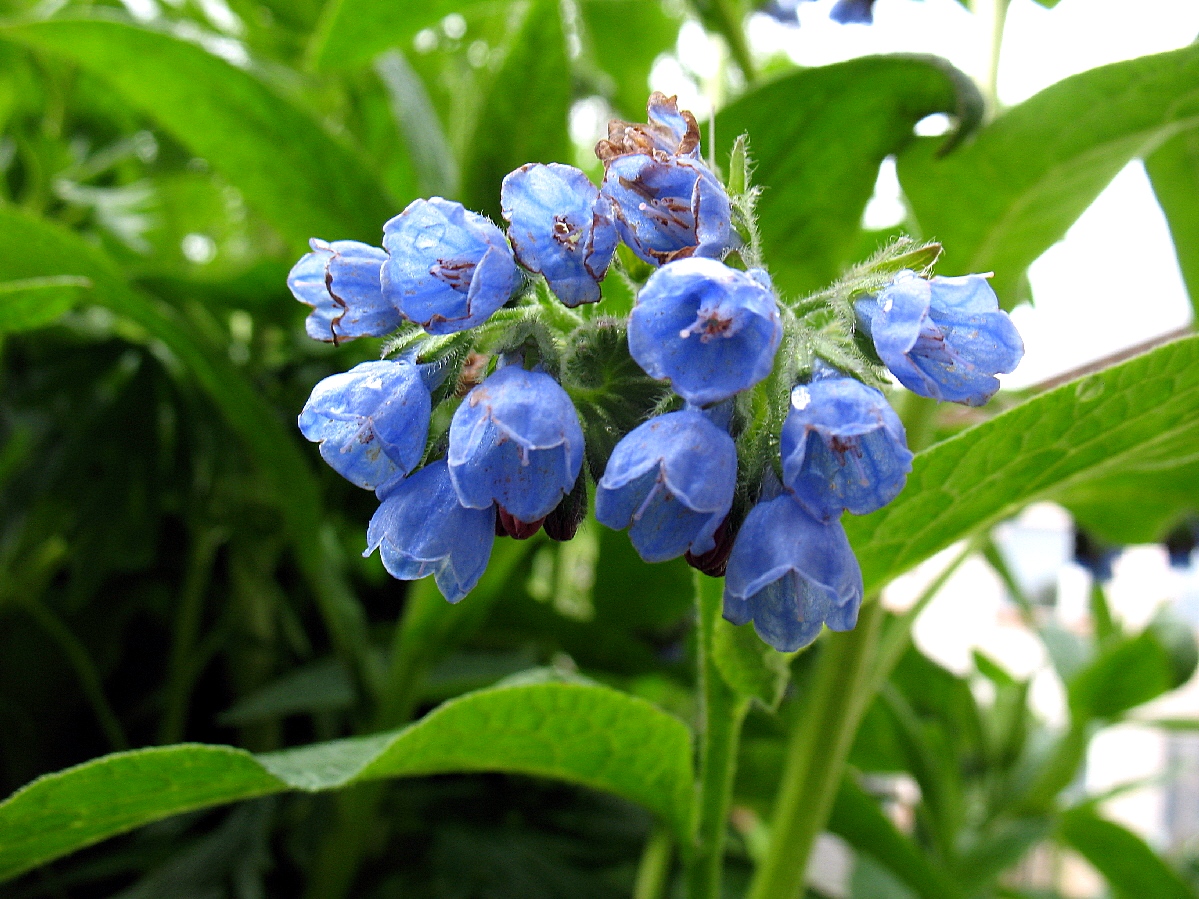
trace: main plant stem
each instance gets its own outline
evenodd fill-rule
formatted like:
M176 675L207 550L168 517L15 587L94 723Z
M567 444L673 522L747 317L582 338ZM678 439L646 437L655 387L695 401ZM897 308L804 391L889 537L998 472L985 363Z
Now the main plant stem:
M827 633L808 695L800 710L788 741L781 787L777 796L768 852L755 874L748 895L749 899L797 899L804 886L807 862L816 839L827 822L852 743L866 708L875 647L884 613L876 597L864 605L856 629L846 633Z
M729 688L716 666L712 651L715 629L721 614L724 579L711 578L696 571L694 576L698 621L698 662L702 720L700 753L699 808L695 841L687 869L688 896L692 899L719 899L727 821L736 769L740 735L749 700L739 696Z

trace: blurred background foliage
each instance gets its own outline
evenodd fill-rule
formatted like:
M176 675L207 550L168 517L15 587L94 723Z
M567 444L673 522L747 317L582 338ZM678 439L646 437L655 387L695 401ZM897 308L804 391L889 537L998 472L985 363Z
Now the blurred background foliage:
M479 591L451 613L430 591L389 580L378 561L359 556L374 500L328 471L294 428L295 416L318 379L378 354L377 341L325 347L307 339L284 277L311 237L378 242L381 224L418 196L450 196L497 219L500 179L525 161L564 161L599 170L571 123L609 115L640 120L655 59L674 50L682 23L698 20L727 47L711 84L717 163L742 131L751 135L767 259L780 289L793 296L821 288L896 233L865 230L861 220L884 158L896 156L910 215L900 231L944 242L943 275L990 270L1007 309L1028 297L1024 269L1058 239L1129 159L1146 158L1194 297L1199 297L1199 49L1186 49L1084 72L999 115L993 91L932 56L869 57L811 70L748 55L745 0L523 0L327 0L5 1L0 36L0 787L6 795L38 776L117 750L197 740L266 752L396 726L446 700L535 668L552 681L585 678L649 700L689 723L696 716L691 572L680 562L644 567L623 538L589 524L571 544L506 544ZM1054 880L1035 873L1067 849L1089 860L1115 896L1195 897L1199 863L1165 858L1103 813L1078 778L1092 734L1187 681L1196 666L1192 632L1164 616L1142 631L1124 629L1096 585L1087 634L1057 627L1045 599L1027 599L986 536L986 527L1051 489L1099 544L1186 539L1196 508L1194 346L1167 374L1178 386L1174 430L1131 437L1124 453L1053 482L978 456L972 478L1009 478L998 499L915 555L863 565L883 581L968 533L1009 585L1023 621L1042 638L1069 699L1065 727L1048 726L1030 707L1029 685L982 655L967 677L943 669L910 645L911 612L887 612L858 731L826 827L851 848L852 875L812 894L935 899L1054 896ZM168 818L28 872L2 887L10 897L591 897L680 895L668 842L648 812L623 799L554 781L493 773L446 774L316 795L287 794ZM825 640L760 690L748 717L734 802L726 893L740 896L764 844L788 728L800 716ZM941 414L909 402L905 412L915 446L931 446L994 413ZM943 112L955 129L942 137L914 137L915 124ZM878 531L868 524L851 533L860 548Z

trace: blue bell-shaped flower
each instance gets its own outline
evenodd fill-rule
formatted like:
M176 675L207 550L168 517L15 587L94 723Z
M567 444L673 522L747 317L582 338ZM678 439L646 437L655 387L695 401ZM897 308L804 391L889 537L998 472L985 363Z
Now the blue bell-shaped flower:
M387 255L384 250L354 241L336 241L329 243L315 238L310 241L311 250L295 264L288 275L287 284L296 299L314 308L305 321L306 333L313 339L335 343L365 336L371 337L389 334L401 325L402 317L398 309L384 297L381 288L380 272Z

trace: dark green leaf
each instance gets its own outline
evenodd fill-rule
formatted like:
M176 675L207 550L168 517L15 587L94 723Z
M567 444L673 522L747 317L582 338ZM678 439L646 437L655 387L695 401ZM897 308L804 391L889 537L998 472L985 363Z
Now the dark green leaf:
M1029 502L1057 497L1069 489L1145 459L1165 460L1192 453L1199 436L1199 338L1186 338L1077 382L1063 385L917 455L904 492L889 506L866 517L846 519L845 525L861 561L868 592L975 529L1009 516Z
M899 178L924 234L936 236L946 246L940 269L947 274L994 271L993 285L1006 309L1023 299L1018 286L1029 264L1055 243L1129 160L1150 152L1171 136L1199 121L1199 46L1180 50L1108 65L1068 78L1009 110L977 134L971 143L941 158L936 140L920 140L899 156Z
M312 792L342 788L358 782L452 772L500 771L554 778L614 793L639 803L663 817L681 840L688 836L693 788L689 731L683 723L646 702L605 687L572 683L542 683L494 688L447 702L417 723L397 732L331 742L259 757L231 747L189 744L115 754L39 779L0 804L0 879L8 879L39 864L135 827L185 811L294 789Z
M925 116L942 111L959 116L959 127L968 130L978 121L982 104L970 79L936 57L894 56L862 58L834 65L797 71L748 92L717 115L717 158L723 164L739 134L748 132L750 155L756 163L754 183L764 188L758 207L764 252L779 290L792 295L814 291L839 277L860 242L862 214L874 188L880 163L912 140L912 127Z
M1199 463L1184 456L1172 461L1134 460L1107 476L1067 491L1060 500L1089 534L1114 544L1139 544L1157 542L1185 515L1199 511Z
M249 203L298 249L313 235L329 239L351 238L377 242L383 222L398 210L360 155L330 135L318 121L245 69L238 68L189 42L158 31L113 20L93 19L61 19L5 28L4 37L69 58L111 84L130 103L146 112L241 191Z
M485 85L472 137L468 142L462 165L463 202L470 208L485 212L499 222L500 186L504 176L525 163L568 160L571 146L567 126L572 87L558 0L536 0L526 6L511 31L499 67L485 75Z
M1060 839L1084 856L1104 877L1122 899L1142 899L1147 896L1156 899L1196 899L1196 892L1138 836L1121 826L1098 816L1088 808L1077 808L1063 815L1059 830Z
M1193 309L1199 318L1199 129L1193 129L1173 136L1144 160L1156 196L1168 222L1180 268L1190 296Z

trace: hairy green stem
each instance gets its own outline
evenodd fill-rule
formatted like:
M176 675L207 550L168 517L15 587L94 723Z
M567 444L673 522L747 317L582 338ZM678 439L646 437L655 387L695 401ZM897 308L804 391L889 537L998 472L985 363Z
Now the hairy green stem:
M712 578L695 571L694 578L698 620L698 660L702 718L700 756L699 807L694 846L688 860L687 878L689 899L719 899L727 822L735 774L741 729L749 702L729 688L717 668L712 652L716 624L721 614L724 579Z
M867 705L867 693L883 611L876 596L864 604L857 627L848 633L827 633L808 692L789 736L781 784L776 800L768 852L755 873L748 895L749 899L797 899L803 889L808 858L817 837L826 825L852 743Z

